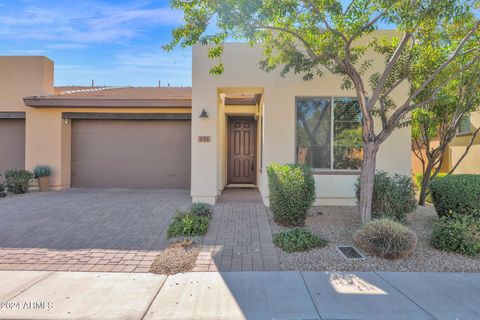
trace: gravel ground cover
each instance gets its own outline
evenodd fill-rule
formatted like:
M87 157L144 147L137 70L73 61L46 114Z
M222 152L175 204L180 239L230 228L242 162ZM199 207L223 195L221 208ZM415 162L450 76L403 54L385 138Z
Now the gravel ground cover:
M362 252L366 260L347 260L338 252L336 247L342 245L354 245L352 237L354 233L362 224L356 207L324 206L312 208L306 220L305 228L329 241L326 247L298 253L286 253L276 247L282 270L295 271L415 271L420 272L424 271L441 272L480 272L480 256L472 258L453 253L437 250L430 246L430 237L432 230L432 223L438 218L432 205L428 205L424 207L419 206L416 211L408 217L407 225L418 235L418 243L415 252L409 257L403 260L392 261L369 256ZM268 210L270 225L274 234L286 229L277 225L272 218L271 212Z
M182 240L177 238L173 241L158 255L156 257L150 268L150 272L160 274L165 274L172 275L178 273L188 272L193 269L199 253L199 249L198 242L187 239Z

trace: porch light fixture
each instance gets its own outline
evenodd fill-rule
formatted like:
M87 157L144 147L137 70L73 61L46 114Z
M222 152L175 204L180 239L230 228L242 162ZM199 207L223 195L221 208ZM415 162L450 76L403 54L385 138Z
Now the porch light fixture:
M208 118L208 114L206 110L204 109L206 108L204 108L201 113L199 117L200 118Z

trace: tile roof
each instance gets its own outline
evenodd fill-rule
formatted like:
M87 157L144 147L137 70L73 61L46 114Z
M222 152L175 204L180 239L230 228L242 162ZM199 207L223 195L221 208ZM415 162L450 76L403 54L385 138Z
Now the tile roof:
M85 87L72 86L68 87L56 87L53 95L25 97L24 101L27 106L36 107L94 107L118 107L139 108L144 107L151 108L160 107L184 107L191 108L192 96L190 87Z
M191 87L56 87L54 95L38 97L38 98L53 99L59 99L63 100L70 99L110 99L114 100L118 99L135 100L191 100Z

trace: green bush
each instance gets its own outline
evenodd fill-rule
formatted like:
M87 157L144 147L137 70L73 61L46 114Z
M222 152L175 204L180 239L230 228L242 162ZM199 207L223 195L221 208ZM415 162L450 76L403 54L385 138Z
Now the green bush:
M176 237L181 236L192 236L205 235L208 229L210 218L208 217L195 215L188 211L186 212L177 212L169 226L167 230L167 234L168 238Z
M190 212L195 215L200 216L211 217L212 213L211 205L210 207L208 204L202 203L193 203L190 209Z
M315 182L310 167L304 165L290 164L285 165L273 164L267 167L270 205L275 222L287 226L303 226L305 221L307 212L314 202L315 198Z
M440 179L436 179L431 182L430 185L433 203L439 217L445 216L449 216L453 214L464 215L474 215L480 217L480 175L468 174L461 174L457 175L451 175Z
M404 222L408 214L413 212L416 208L416 203L415 192L411 177L397 174L391 175L383 171L379 171L375 174L372 201L372 217L377 218L389 218L399 222ZM360 176L355 185L355 189L357 201L360 199Z
M420 193L422 181L423 177L423 173L419 173L415 175L415 182L418 193L419 191ZM430 181L432 181L435 179L439 179L443 178L447 176L447 173L439 173ZM426 201L430 203L432 203L432 199L431 194L430 192L427 196Z
M34 173L34 178L37 179L41 177L44 177L51 176L52 172L52 170L49 166L43 165L42 166L38 166L34 168L33 175Z
M354 234L354 240L356 244L366 252L375 256L387 259L401 259L407 257L414 252L417 244L417 237L415 233L403 225L390 219L383 218L383 219L374 220L368 223L360 229Z
M12 170L8 170L5 172L6 184L8 191L17 194L22 194L28 192L29 182L33 177L32 173L26 170L20 169L14 169Z
M6 196L5 187L5 182L1 182L0 185L0 198L4 197ZM1 178L1 173L0 176Z
M480 253L480 219L466 215L455 215L455 214L450 217L446 216L441 217L433 226L432 239L431 243L435 248L447 251L452 251L466 255L473 256Z
M317 248L326 246L328 242L325 240L315 235L310 232L303 229L297 227L297 228L290 229L274 235L273 240L274 244L281 249L286 252L290 252L305 251L313 248Z

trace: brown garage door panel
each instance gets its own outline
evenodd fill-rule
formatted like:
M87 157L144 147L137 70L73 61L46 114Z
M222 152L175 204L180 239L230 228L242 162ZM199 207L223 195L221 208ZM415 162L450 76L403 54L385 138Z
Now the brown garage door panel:
M72 187L113 187L136 188L190 188L191 156L191 122L182 120L72 120Z
M5 170L17 168L23 169L25 165L25 119L0 119L0 172L3 176Z

